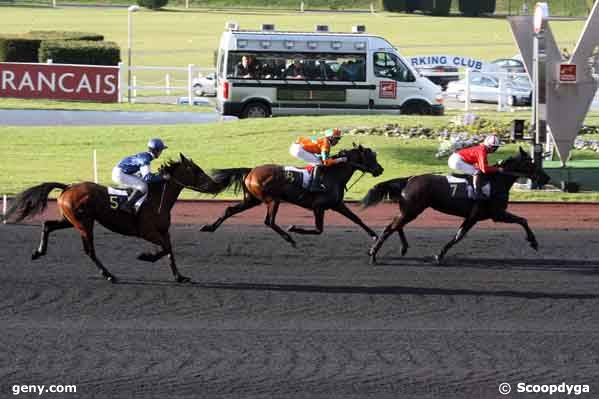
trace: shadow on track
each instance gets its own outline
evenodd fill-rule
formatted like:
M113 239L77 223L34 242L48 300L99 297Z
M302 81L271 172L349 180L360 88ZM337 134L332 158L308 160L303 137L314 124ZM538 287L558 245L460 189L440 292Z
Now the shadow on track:
M215 289L259 291L298 292L353 294L386 295L419 295L442 296L473 296L506 297L533 299L599 299L599 294L577 294L506 290L483 290L416 287L398 286L346 286L314 285L255 283L233 283L211 282L192 282L188 287ZM170 286L184 289L179 285L168 281L150 280L120 280L118 285L163 286Z
M599 274L599 260L570 259L544 258L471 258L451 257L446 259L444 265L434 265L434 257L391 257L387 256L384 262L379 262L376 267L385 266L426 266L442 268L473 268L485 270L525 270L552 271L574 273L578 273Z

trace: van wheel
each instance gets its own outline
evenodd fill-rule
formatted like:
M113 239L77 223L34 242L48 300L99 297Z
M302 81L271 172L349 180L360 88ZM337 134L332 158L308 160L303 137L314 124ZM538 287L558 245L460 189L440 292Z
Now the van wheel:
M268 117L270 113L269 111L269 107L262 103L258 102L253 102L246 105L243 109L241 114L241 118L260 118Z
M432 115L432 107L428 104L424 102L412 102L405 105L401 110L401 114L408 115L412 115L416 114L423 115Z

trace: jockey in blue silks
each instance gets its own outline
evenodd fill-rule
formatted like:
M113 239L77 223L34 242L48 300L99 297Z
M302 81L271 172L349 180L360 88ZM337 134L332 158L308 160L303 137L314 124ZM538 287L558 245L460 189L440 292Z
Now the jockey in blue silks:
M122 159L113 169L112 174L112 180L120 185L134 189L125 203L121 206L121 210L130 213L135 213L145 198L148 192L148 183L160 182L160 181L169 179L169 175L162 175L151 173L150 165L153 160L159 158L163 150L168 148L160 138L153 138L148 143L148 151L139 153Z

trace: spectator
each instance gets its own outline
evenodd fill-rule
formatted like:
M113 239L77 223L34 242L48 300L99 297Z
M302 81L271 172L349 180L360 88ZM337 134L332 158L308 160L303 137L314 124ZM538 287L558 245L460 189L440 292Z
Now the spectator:
M244 55L240 63L236 66L235 75L236 77L247 78L256 78L256 67L253 56L249 55Z
M304 69L302 64L300 60L299 59L295 59L292 65L289 66L286 71L285 75L287 78L296 79L304 79L305 75Z

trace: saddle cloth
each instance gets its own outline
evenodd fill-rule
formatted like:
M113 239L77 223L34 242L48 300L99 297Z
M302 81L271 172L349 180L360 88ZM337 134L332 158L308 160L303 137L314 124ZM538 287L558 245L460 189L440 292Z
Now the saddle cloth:
M472 179L469 175L468 178L463 177L459 177L452 175L447 175L446 177L449 184L450 189L449 193L451 197L458 199L474 199L474 188L472 185ZM482 193L485 198L490 198L491 192L491 186L489 182L485 182L482 187Z
M108 191L110 207L115 210L120 208L120 207L127 199L133 190L131 189L121 189L112 187L108 187ZM147 196L143 196L133 205L137 210L142 205L145 200Z
M302 188L306 189L310 187L312 176L312 168L301 168L290 166L286 166L284 169L285 177L289 183Z

